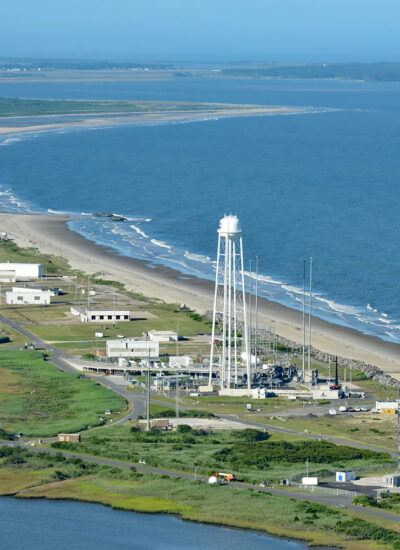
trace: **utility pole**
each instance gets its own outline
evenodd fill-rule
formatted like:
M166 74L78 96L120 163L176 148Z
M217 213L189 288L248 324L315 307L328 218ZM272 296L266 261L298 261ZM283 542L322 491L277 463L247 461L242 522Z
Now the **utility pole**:
M148 353L148 361L147 382L147 421L146 430L150 432L150 348L149 346Z
M398 445L397 464L397 472L400 473L400 407L399 409L400 403L400 389L399 387L398 394L397 404L398 406L398 427L397 425L398 431L398 436L397 441Z
M311 322L312 300L312 271L313 259L314 258L310 257L310 271L309 292L309 335L308 356L308 369L311 373Z
M178 375L176 372L176 404L175 402L176 408L176 417L177 427L179 423L179 382Z
M255 332L254 341L255 361L255 370L257 370L258 362L257 344L258 320L258 256L256 256L256 282L255 289L256 293L255 298Z
M249 353L248 362L250 366L250 368L249 372L251 373L252 351L252 293L253 289L252 276L252 260L249 260L249 270L250 274L249 287L249 345L248 343ZM250 390L251 385L251 381L249 378L248 383L248 387Z
M303 335L302 358L302 376L303 382L304 384L305 376L305 356L306 340L306 336L305 313L306 291L305 293L306 269L306 260L304 260L303 263L303 309L302 313L303 327Z

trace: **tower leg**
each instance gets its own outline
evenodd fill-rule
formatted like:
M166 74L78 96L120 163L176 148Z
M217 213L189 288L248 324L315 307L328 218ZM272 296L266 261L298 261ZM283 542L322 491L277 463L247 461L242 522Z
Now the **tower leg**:
M214 297L213 314L212 327L212 332L209 369L210 369L209 376L209 386L213 385L212 384L212 378L214 355L214 349L215 331L216 315L217 299L218 285L220 265L220 240L221 238L219 234L218 237L217 259L216 270L215 290Z

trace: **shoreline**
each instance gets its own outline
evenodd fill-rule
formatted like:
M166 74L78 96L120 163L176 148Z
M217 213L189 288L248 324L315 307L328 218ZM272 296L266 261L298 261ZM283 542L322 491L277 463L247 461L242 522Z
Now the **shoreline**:
M24 496L24 489L13 493L0 494L0 498L11 498L23 501L33 501L44 500L50 502L80 503L105 507L114 511L148 515L173 517L178 519L183 522L201 525L234 530L245 532L251 532L273 540L285 540L289 542L296 542L304 548L309 548L313 542L311 538L301 537L299 533L293 534L288 529L274 529L270 524L264 529L260 527L247 527L233 520L230 522L226 522L215 520L196 519L196 517L187 517L182 513L163 511L149 511L141 510L139 506L136 508L126 508L113 505L113 503L100 500L89 500L84 497L75 496L57 497L44 494L37 496L32 495ZM313 545L313 548L324 550L334 550L335 546L323 545Z
M65 119L56 122L18 126L0 126L0 135L17 134L31 132L42 132L68 128L94 128L108 126L136 125L204 121L219 118L231 118L253 116L268 116L280 114L295 114L306 113L305 108L266 106L232 106L232 108L223 108L223 103L219 109L210 105L210 109L204 110L161 112L157 111L149 112L136 112L118 113L112 112L55 114L51 116ZM10 122L14 119L21 120L24 116L15 116L13 117L0 117L0 124ZM40 122L40 119L48 119L49 115L45 114L31 117ZM81 117L82 120L74 121L70 119L74 117Z
M0 230L6 232L20 247L35 247L46 253L59 255L62 247L62 256L68 260L72 268L81 270L89 274L101 273L102 278L120 281L128 289L156 299L171 303L183 303L202 314L212 310L214 282L194 276L183 274L176 269L142 260L120 255L112 248L97 244L68 228L67 222L72 221L73 217L0 212ZM312 324L312 346L322 352L334 354L347 359L363 362L377 367L395 379L400 380L400 345L381 340L377 337L366 335L356 330L338 325L313 317ZM302 313L278 303L259 297L259 328L274 327L275 332L281 337L299 344L302 342Z

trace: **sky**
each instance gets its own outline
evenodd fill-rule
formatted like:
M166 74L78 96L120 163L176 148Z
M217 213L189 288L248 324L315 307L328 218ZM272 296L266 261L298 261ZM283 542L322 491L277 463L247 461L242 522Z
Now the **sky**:
M89 58L121 60L233 61L299 62L304 61L400 61L400 0L0 0L0 57L52 57Z

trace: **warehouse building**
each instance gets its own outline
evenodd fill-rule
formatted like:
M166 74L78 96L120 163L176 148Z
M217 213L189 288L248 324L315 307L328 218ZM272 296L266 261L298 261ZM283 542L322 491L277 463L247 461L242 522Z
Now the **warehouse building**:
M76 306L71 306L70 310L72 315L76 317L80 317L81 322L91 322L98 323L113 322L130 321L131 315L129 310L120 310L116 309L110 310L97 310Z
M7 304L27 304L46 305L50 304L51 300L51 296L54 296L54 292L50 290L37 289L31 288L27 288L13 287L11 291L6 291L5 295Z
M106 353L108 358L148 358L150 353L150 358L154 359L159 357L159 343L157 342L139 340L131 338L126 338L118 340L107 340L106 345Z
M43 277L43 268L42 264L24 263L18 263L4 262L0 264L0 278L6 279L8 280L11 276L13 280L12 282L19 281L34 280Z
M176 332L170 331L164 331L152 330L148 332L148 336L150 340L158 342L163 343L175 342L178 341L178 336Z

